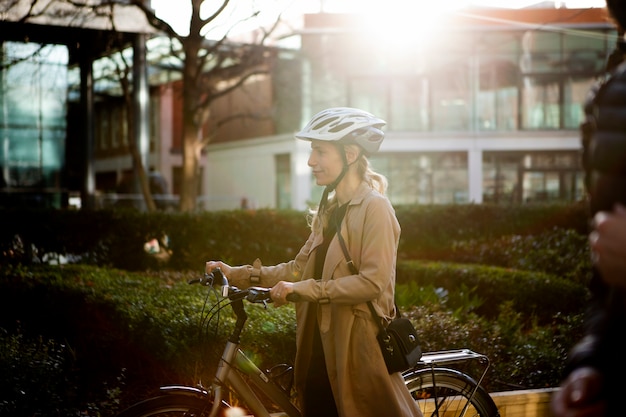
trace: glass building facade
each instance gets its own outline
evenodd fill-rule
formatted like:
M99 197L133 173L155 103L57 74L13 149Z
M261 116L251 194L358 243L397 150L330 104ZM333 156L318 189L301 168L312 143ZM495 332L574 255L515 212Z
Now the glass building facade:
M513 22L502 19L499 25L452 26L427 39L417 36L385 43L375 41L355 25L352 30L330 30L337 23L319 16L311 19L309 29L303 36L303 49L311 72L310 106L312 110L341 104L368 110L387 121L387 140L406 143L372 157L372 165L390 179L390 198L394 204L424 204L481 202L518 203L561 200L572 201L582 198L584 193L578 145L580 141L578 131L583 115L583 104L590 87L604 72L607 59L616 46L616 32L610 24L587 10L552 10L550 15L563 20L521 24L519 20L531 13L519 9ZM470 192L477 177L480 182L479 198ZM576 14L581 21L573 22L562 17ZM472 169L480 174L473 177Z
M0 45L0 127L0 202L6 198L13 204L18 201L39 206L60 206L62 198L65 157L67 82L67 67L68 57L67 48L63 46L5 42Z
M394 204L438 204L480 202L513 203L580 199L584 193L580 161L578 128L583 116L582 106L591 85L604 73L606 60L615 47L617 32L596 9L536 11L534 20L522 20L533 12L521 10L493 12L483 23L440 25L442 30L432 35L386 36L325 13L306 16L299 50L290 61L290 71L276 71L271 81L274 101L276 134L292 134L316 112L326 107L349 106L366 109L387 121L387 137L381 153L371 157L372 165L390 179L389 195ZM64 189L65 156L74 157L66 151L68 87L77 84L69 67L67 47L6 42L0 45L2 68L0 72L0 194L27 193L35 189L56 194ZM107 99L95 102L95 152L102 159L96 163L96 182L101 190L114 189L119 179L119 166L97 168L115 157L125 157L128 136L124 104L100 75L100 67L96 64L95 91L108 91ZM298 206L291 201L291 187L296 185L291 167L298 156L287 149L274 157L276 184L275 207ZM163 144L163 116L172 113L171 132L177 132L176 101L168 111L162 91L154 89L150 151L156 155L165 146L174 148L175 142ZM171 182L174 194L177 181L175 165ZM493 25L496 13L509 13ZM168 155L174 166L177 155ZM314 190L310 199L318 201Z

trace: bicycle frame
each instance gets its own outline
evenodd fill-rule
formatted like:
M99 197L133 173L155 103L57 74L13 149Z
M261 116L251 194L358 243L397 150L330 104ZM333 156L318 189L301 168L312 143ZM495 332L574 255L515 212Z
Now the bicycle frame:
M270 402L282 411L276 415L287 417L302 417L301 410L292 402L291 385L286 389L278 380L286 373L275 373L276 366L264 372L240 350L240 337L248 317L245 310L244 301L264 304L270 300L268 288L252 287L242 290L229 286L224 277L222 281L222 296L229 301L224 305L218 304L218 310L227 305L231 307L237 319L233 329L226 343L210 388L181 386L165 386L160 388L160 393L167 394L143 401L128 409L127 416L151 416L172 411L182 412L190 410L214 417L232 406L224 400L229 392L234 394L248 413L258 417L270 417ZM425 352L415 368L405 371L402 375L409 390L417 401L422 401L423 411L430 410L428 415L446 415L453 408L457 416L464 416L469 409L483 416L498 416L497 408L490 397L480 386L489 366L487 356L465 349L434 352ZM447 367L448 365L464 363L477 359L485 368L478 382L462 371ZM212 275L193 281L212 286L215 279Z
M222 400L225 387L237 393L237 398L245 404L253 415L260 417L271 417L270 413L254 391L252 385L256 388L282 409L281 416L300 417L301 413L283 390L274 383L269 375L257 367L239 348L238 344L228 341L219 364L215 380L210 390L185 386L165 386L160 388L160 392L172 394L182 394L199 398L212 406L209 416L215 417L222 408L231 406ZM477 360L485 365L485 369L468 397L467 396L462 404L460 396L457 400L459 405L455 407L463 416L490 365L487 356L467 349L433 352L425 352L417 367L404 372L403 376L408 383L424 374L431 374L435 392L437 391L437 375L442 373L455 374L461 381L465 376L459 371L441 366L462 363L473 360ZM422 411L430 410L427 415L440 415L439 405L436 394L428 408Z
M250 382L271 400L275 402L289 417L300 417L301 413L291 401L288 395L271 380L270 376L260 369L239 349L238 344L229 341L225 349L216 374L216 381L213 385L212 389L214 393L214 410L209 417L214 417L217 410L216 404L221 402L222 389L223 385L220 381L225 381L225 385L237 393L238 398L244 402L255 416L264 417L270 417L269 412L255 393L242 374L247 376ZM231 366L233 356L235 367Z
M222 400L224 386L237 393L237 398L245 403L253 415L260 417L270 417L270 413L242 375L246 375L252 385L258 389L281 408L285 416L292 417L301 417L300 410L293 404L288 396L271 379L269 375L260 369L239 349L238 344L229 341L225 349L216 374L216 378L210 390L185 386L164 386L159 389L162 393L181 394L198 397L206 400L210 399L213 405L209 417L215 417L222 406L230 406Z

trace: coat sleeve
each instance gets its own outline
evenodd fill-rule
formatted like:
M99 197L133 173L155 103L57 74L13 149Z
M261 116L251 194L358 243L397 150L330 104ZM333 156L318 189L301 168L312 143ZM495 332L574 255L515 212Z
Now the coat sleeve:
M336 237L332 241L326 258L325 273L332 273L332 279L325 279L321 281L305 280L296 284L295 291L307 301L323 301L353 305L384 297L385 304L393 306L393 301L397 247L399 241L400 227L390 202L384 197L376 194L346 214L342 231L351 256L358 270L357 275L349 272L343 253ZM328 266L333 271L326 271Z
M293 260L272 266L262 266L261 259L256 259L252 265L244 265L232 268L231 274L228 278L231 283L240 288L245 288L252 286L273 287L278 281L298 281L302 279L302 273L308 259L315 235L311 234L299 252Z

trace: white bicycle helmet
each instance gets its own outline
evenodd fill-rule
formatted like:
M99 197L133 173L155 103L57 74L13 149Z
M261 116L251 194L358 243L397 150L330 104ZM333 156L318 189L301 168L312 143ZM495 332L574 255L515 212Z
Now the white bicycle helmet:
M381 129L386 123L386 122L365 111L359 109L346 107L335 107L318 112L305 127L294 136L299 139L307 140L340 141L346 143L355 143L359 145L369 154L378 151L384 138L384 134Z

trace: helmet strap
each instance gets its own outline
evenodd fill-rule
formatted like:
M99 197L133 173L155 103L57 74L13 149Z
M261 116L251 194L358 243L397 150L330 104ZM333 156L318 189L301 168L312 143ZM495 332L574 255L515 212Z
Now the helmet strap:
M343 165L342 170L336 179L331 183L326 186L323 192L318 208L318 214L321 214L324 210L328 200L328 194L333 191L344 177L348 170L349 165L347 159L346 155L345 150L342 144L338 144L337 146L340 153L343 161Z

